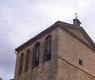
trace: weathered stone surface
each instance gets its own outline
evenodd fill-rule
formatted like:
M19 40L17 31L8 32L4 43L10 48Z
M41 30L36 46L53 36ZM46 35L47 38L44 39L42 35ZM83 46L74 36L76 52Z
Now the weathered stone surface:
M40 39L31 44L20 51L18 52L17 56L16 67L15 76L15 80L32 80L30 79L35 80L48 80L51 76L52 80L56 79L55 78L57 73L57 68L58 70L57 65L57 61L58 47L57 49L58 45L58 34L57 33L58 29L55 29L54 31L46 35ZM52 56L50 57L52 57L51 61L48 61L44 63L43 62L44 47L44 42L45 38L49 35L52 35ZM18 75L19 62L20 58L19 60L21 53L24 53L24 57L26 57L25 56L27 49L30 49L31 51L30 60L29 67L29 71L27 72L25 72L25 62L26 58L24 58L24 59L23 66L23 70L22 75ZM40 59L39 66L32 69L32 60L31 62L32 58L33 54L32 56L33 52L33 46L34 46L36 42L40 42L41 45L39 46L41 46L40 51Z
M58 74L56 80L95 80L95 78L92 76L88 74L80 69L75 67L72 65L61 59L58 59Z
M95 52L77 39L64 30L59 27L57 27L57 28L50 32L45 35L32 43L25 47L19 51L18 50L16 65L15 76L15 80L95 80ZM44 42L45 38L49 35L52 35L52 53L51 60L44 63L43 64L44 47ZM31 51L31 53L29 61L29 71L27 72L25 72L25 62L26 58L24 58L24 59L23 64L23 70L21 75L18 75L19 66L19 62L21 53L24 53L24 57L25 57L25 55L27 50L30 49ZM40 59L39 66L32 69L32 62L33 52L33 48L36 42L40 42L41 46L40 51ZM77 36L82 34L77 34L80 33L75 30L71 29L70 30L71 32L75 32ZM83 62L83 65L81 65L79 64L79 60L80 58ZM82 40L86 41L82 35Z

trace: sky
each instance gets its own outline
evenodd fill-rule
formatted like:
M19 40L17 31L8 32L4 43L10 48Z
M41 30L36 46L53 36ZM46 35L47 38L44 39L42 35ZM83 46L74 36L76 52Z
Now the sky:
M13 50L36 35L53 24L57 21L61 21L69 23L73 23L73 19L75 18L75 12L77 13L78 17L82 24L80 25L83 27L93 40L95 43L95 21L94 15L95 17L95 1L93 0L92 1L88 0L0 0L0 77L1 77L5 80L9 80L13 78L14 78L15 69L16 59L15 50Z

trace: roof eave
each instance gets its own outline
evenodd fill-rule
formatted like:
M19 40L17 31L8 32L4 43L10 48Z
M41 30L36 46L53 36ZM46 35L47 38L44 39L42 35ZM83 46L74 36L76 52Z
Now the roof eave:
M60 21L57 21L56 23L51 26L40 33L34 37L23 44L15 49L16 52L17 50L17 52L26 46L38 39L43 36L47 33L51 31L57 27Z

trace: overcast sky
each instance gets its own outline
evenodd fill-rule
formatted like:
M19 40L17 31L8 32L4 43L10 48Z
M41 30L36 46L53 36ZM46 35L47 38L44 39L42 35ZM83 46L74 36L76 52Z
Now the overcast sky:
M14 49L34 36L54 23L59 20L62 21L70 23L72 23L72 22L75 17L75 12L77 12L79 18L82 24L81 26L84 28L94 41L95 42L95 6L95 2L94 0L90 1L92 0L0 0L0 77L1 77L5 80L10 80L8 79L14 78L15 65L16 61L16 56L14 52Z

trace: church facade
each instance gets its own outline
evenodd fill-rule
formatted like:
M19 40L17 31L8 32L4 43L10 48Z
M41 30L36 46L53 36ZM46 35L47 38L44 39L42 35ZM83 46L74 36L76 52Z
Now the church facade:
M81 24L79 20L75 18L73 24L66 23L64 22L58 21L50 27L45 30L22 45L15 49L17 53L16 52L17 57L16 62L15 76L15 80L95 80L95 44L86 32L80 25Z

